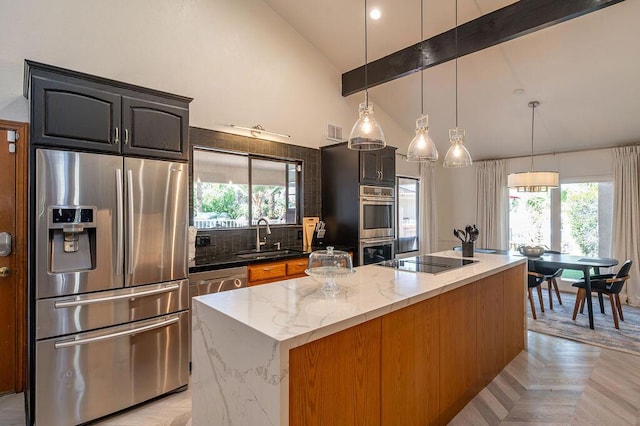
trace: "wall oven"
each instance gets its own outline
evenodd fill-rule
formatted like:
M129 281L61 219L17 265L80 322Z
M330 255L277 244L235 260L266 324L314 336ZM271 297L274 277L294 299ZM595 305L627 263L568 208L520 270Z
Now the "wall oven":
M382 238L378 239L361 239L359 245L359 265L364 265L378 263L386 260L390 260L394 259L395 253L395 242L393 238Z
M395 237L395 203L394 188L360 185L360 221L359 237L362 241L364 239L381 238L389 238L393 240Z

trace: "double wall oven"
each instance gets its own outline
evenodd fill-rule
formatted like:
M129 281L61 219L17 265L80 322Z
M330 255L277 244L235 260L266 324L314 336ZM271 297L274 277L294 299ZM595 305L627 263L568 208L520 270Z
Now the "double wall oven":
M361 265L376 263L394 258L395 252L395 196L393 187L386 187L361 185L359 196L359 257Z

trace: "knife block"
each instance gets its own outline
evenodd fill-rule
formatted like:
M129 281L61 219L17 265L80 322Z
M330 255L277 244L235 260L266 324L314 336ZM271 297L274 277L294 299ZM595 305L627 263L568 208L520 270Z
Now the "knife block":
M316 246L321 247L325 245L325 241L324 239L326 230L324 229L320 230L314 230L313 235L312 241L311 245L315 247Z

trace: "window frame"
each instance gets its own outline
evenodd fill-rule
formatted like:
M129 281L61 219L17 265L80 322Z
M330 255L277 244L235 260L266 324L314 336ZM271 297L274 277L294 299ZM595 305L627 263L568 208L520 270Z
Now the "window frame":
M207 152L217 154L236 155L247 159L247 184L249 193L247 202L248 204L248 226L228 228L219 227L205 228L196 228L199 230L216 231L221 230L235 230L250 229L255 227L253 215L253 169L252 160L268 161L287 164L294 164L296 173L296 192L295 197L296 211L294 223L281 223L269 224L273 227L300 226L302 222L303 212L303 203L302 199L303 187L303 179L304 161L299 159L280 157L243 152L224 150L204 146L194 145L192 148L192 170L190 184L193 188L195 181L195 155L196 151ZM285 165L285 219L289 196L289 183L290 183L288 171ZM191 213L191 218L193 224L196 212L192 204ZM191 191L190 202L194 202L195 191Z

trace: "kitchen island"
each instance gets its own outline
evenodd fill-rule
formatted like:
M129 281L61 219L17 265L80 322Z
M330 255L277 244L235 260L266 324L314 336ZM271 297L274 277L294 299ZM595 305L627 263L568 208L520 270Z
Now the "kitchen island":
M413 273L375 265L360 266L355 274L339 281L342 291L335 296L328 296L319 291L322 284L309 277L193 298L193 370L192 375L193 423L197 425L408 424L445 424L525 347L525 296L526 260L522 257L476 253L475 263L440 274ZM460 258L460 252L446 251L435 255Z

